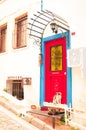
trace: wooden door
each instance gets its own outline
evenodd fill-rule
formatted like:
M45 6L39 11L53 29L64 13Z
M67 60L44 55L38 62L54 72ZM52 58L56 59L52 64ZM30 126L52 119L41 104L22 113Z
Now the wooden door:
M55 92L61 92L62 94L62 103L66 103L67 101L67 79L66 72L67 74L66 70L67 72L66 61L66 39L64 36L63 38L55 39L50 41L46 41L45 46L45 101L50 102L54 101L53 100L53 96L57 93Z

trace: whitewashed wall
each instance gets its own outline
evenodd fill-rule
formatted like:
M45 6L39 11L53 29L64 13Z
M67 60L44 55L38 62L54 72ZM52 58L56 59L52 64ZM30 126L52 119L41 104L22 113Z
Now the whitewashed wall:
M4 2L4 3L0 5L0 25L1 25L6 22L8 23L8 27L7 44L8 42L7 48L7 52L4 54L0 54L0 88L4 88L6 86L5 82L8 76L17 76L21 75L26 77L27 76L33 77L32 78L32 87L27 89L30 91L28 98L29 100L31 95L33 95L36 97L31 99L34 100L31 102L35 102L38 103L39 95L39 83L40 75L39 70L40 68L38 64L38 60L39 48L36 46L32 44L32 41L28 41L28 47L23 49L21 49L14 51L12 48L12 33L14 29L14 18L18 16L27 11L29 15L29 19L35 12L36 14L36 11L41 10L41 0L22 0L22 2L19 0L8 0ZM85 38L86 38L85 34L86 26L86 14L85 16L86 8L86 0L43 0L43 9L46 9L56 13L58 15L64 18L69 24L71 32L75 32L75 35L71 36L71 48L75 48L86 47ZM81 67L79 66L72 68L72 73L73 101L74 101L73 105L75 106L76 102L79 103L79 101L86 99L85 86L86 88L86 79L83 79L81 75ZM34 66L35 64L35 68Z
M63 0L65 1L61 0L44 0L44 9L47 9L52 11L64 18L69 24L71 31L72 32L76 32L76 35L74 36L72 36L72 42L71 46L72 44L72 48L86 46L85 41L85 37L86 23L85 25L86 21L86 14L85 16L86 8L86 1L84 0Z
M15 22L15 18L23 14L24 13L28 12L28 22L33 11L31 10L36 10L34 9L38 8L38 2L35 3L35 7L32 1L30 2L28 2L28 0L21 2L17 0L11 1L12 0L7 0L1 5L0 6L0 25L2 25L5 23L7 23L7 45L6 49L7 49L6 53L0 54L0 89L2 89L6 87L6 81L8 76L14 76L31 77L32 79L32 84L29 86L24 86L27 87L23 90L25 90L24 97L26 99L30 102L29 103L35 104L39 104L39 96L40 87L39 89L40 83L40 74L39 57L39 48L37 45L33 45L33 41L31 40L29 40L29 36L28 34L27 42L27 46L28 47L24 48L13 50L12 45L12 39L14 28ZM29 35L29 32L28 33Z

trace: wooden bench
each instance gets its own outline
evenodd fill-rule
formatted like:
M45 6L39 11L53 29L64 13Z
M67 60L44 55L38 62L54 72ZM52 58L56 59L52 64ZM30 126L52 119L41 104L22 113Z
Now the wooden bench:
M29 110L28 113L35 114L43 116L51 117L52 119L52 126L55 130L55 120L57 116L58 118L58 116L63 114L64 113L59 113L56 115L53 114L51 115L48 114L49 111L47 110L48 111L44 111L35 109L33 110Z

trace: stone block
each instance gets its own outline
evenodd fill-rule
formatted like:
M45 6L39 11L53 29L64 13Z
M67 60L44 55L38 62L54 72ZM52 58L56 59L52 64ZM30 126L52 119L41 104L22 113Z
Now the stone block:
M45 123L42 121L36 118L32 119L32 120L31 124L35 126L41 130L44 130Z

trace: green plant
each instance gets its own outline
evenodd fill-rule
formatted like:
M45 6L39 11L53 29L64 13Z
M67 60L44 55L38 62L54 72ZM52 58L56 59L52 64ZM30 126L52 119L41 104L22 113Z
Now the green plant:
M60 120L63 122L64 122L68 119L68 115L64 115L66 114L62 115Z
M71 127L71 130L81 130L79 128Z
M7 88L4 88L3 91L7 92Z
M71 127L71 130L81 130L79 128Z
M73 127L71 127L71 130L75 130L75 128Z

